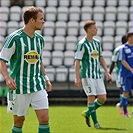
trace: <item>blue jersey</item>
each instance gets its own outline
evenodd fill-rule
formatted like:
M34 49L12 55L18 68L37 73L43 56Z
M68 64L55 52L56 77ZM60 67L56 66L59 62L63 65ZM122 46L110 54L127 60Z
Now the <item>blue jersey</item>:
M120 60L125 60L129 65L129 66L133 68L133 46L129 46L128 44L124 44L123 46L119 51L119 60L122 61ZM120 69L120 73L121 77L125 78L126 77L133 77L133 74L126 68L121 64Z

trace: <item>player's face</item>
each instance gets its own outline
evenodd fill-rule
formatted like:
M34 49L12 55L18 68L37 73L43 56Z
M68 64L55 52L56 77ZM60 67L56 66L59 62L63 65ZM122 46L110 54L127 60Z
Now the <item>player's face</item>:
M131 36L130 38L132 45L133 43L133 36Z
M34 26L35 30L41 30L45 21L44 20L44 14L42 12L38 12L37 17L37 18L34 22Z
M89 34L92 34L90 35L95 36L97 33L97 29L96 25L91 25L90 29L89 27L88 30Z

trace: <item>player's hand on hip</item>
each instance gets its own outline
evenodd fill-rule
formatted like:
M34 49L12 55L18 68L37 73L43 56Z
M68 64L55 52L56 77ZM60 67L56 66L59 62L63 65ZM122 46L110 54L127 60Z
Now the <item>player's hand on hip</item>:
M7 85L9 89L14 90L16 89L16 84L15 80L11 79L13 78L8 77L7 79L6 77L6 85Z
M48 80L46 80L46 91L48 92L52 91L52 85L50 81Z
M75 79L75 84L77 87L81 87L82 83L81 84L81 79Z

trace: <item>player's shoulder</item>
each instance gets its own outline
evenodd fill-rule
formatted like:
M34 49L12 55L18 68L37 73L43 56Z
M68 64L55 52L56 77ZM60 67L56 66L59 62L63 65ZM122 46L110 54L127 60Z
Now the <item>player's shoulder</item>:
M22 29L19 29L9 34L8 37L10 39L20 38L22 34Z
M35 31L35 36L41 39L42 40L44 40L44 37L40 34L36 32Z
M124 46L122 45L121 45L117 47L113 50L117 52L118 50L119 52L119 48L120 49Z
M124 45L121 45L121 48L120 46L118 52L119 50L119 52L124 50L126 48L126 44L122 44Z
M128 44L126 43L122 45L119 49L123 49L127 48Z
M77 42L80 44L82 44L86 42L86 38L84 37Z
M79 45L83 46L86 42L86 38L84 37L78 41L77 44L78 45Z
M94 41L98 43L100 43L100 40L96 39L98 38L93 38L93 42Z
M35 35L38 39L39 38L40 41L44 43L45 41L44 36L43 36L40 34L36 32L35 31Z

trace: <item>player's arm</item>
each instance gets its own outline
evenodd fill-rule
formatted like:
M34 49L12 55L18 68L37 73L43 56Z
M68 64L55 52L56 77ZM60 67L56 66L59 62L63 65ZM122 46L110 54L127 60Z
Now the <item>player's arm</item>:
M111 74L115 66L115 64L118 60L118 48L116 48L113 53L111 66L110 67L109 73Z
M15 43L14 39L15 41L15 37L14 37L11 35L9 35L6 39L4 43L3 47L1 51L0 58L0 71L2 74L6 82L6 84L8 87L9 88L13 90L15 90L17 86L16 87L16 83L15 80L10 77L8 72L7 69L6 63L9 62L12 56L15 52L16 47Z
M108 69L104 59L103 56L100 56L100 62L102 66L105 71L107 80L111 80L111 76L109 72L108 73Z
M2 60L0 60L0 72L3 76L6 82L6 84L8 87L9 88L13 90L17 89L16 88L16 83L9 75L8 71L7 70L6 63Z
M131 71L132 75L133 73L133 68L131 67L130 66L125 60L121 60L121 62L124 67L130 71Z
M82 83L81 85L80 72L80 60L75 60L75 73L76 75L75 80L75 84L77 87L81 87Z
M111 74L115 66L115 62L112 62L110 68L109 73Z
M115 62L112 61L109 72L111 76L113 70L115 66ZM111 84L112 82L111 78L110 80L107 81Z
M44 75L46 82L46 87L47 85L46 91L48 92L52 90L52 85L46 73L43 63L41 63L41 70Z
M75 67L75 76L76 74L75 79L75 84L77 87L81 87L82 83L80 77L80 62L82 59L85 51L84 47L82 43L78 43L76 46L75 60L74 69Z

